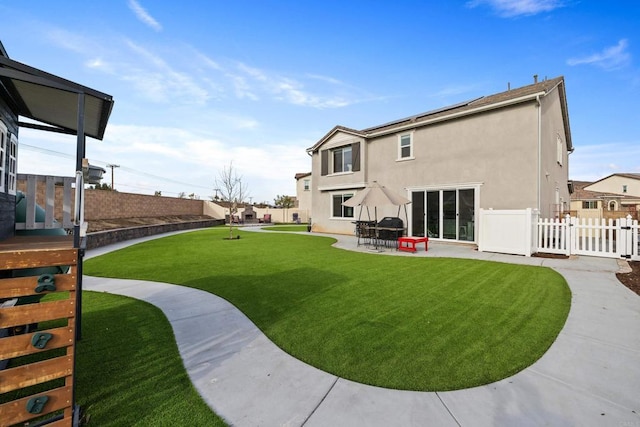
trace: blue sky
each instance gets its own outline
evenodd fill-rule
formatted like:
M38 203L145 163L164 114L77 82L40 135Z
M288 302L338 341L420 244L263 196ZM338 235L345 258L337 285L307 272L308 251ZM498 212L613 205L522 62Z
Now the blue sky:
M532 83L534 73L542 79L565 75L574 151L570 158L570 179L595 180L616 172L640 172L640 64L640 1L520 0L418 1L205 1L157 2L149 0L53 1L2 0L0 13L4 18L0 38L11 58L112 95L116 103L103 141L88 139L87 158L95 165L115 164L115 188L121 191L176 196L181 192L207 198L214 194L215 178L231 161L247 185L253 202L272 201L279 194L295 194L295 173L310 171L310 159L305 151L337 124L361 129L480 96L488 95ZM19 172L72 175L74 170L75 137L21 129L20 137Z

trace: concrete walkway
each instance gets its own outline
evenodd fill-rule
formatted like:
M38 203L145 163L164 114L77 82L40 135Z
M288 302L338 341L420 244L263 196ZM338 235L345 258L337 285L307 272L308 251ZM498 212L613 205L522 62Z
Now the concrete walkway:
M194 385L212 409L233 426L596 426L640 427L640 297L618 282L615 275L619 268L617 260L587 257L563 260L480 253L468 246L430 242L428 252L408 254L387 249L379 255L471 258L551 267L564 276L572 290L572 305L566 325L548 352L532 366L509 378L484 386L452 392L413 392L385 389L352 382L318 370L286 354L262 334L252 322L228 302L209 293L181 286L143 281L84 277L84 289L125 295L152 303L163 311L172 325L183 361ZM336 247L348 250L368 250L363 247L357 248L355 238L348 236L331 236L338 239ZM89 251L87 258L142 241L137 240Z

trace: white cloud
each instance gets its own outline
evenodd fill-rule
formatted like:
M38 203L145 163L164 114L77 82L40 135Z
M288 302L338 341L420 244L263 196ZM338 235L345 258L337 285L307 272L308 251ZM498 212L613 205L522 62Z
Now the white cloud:
M175 70L165 60L128 39L125 44L135 53L136 63L124 62L118 66L120 76L123 80L132 82L139 91L149 99L155 102L175 102L179 100L183 103L199 105L206 103L210 96L208 91L189 73Z
M564 6L564 0L472 0L467 2L467 7L474 8L484 4L486 4L497 12L499 16L505 17L528 16L544 12L548 12Z
M631 54L627 51L628 43L627 39L621 39L616 45L605 48L600 52L583 57L571 58L566 63L571 66L582 65L594 65L607 70L613 70L621 68L629 64L631 60Z
M131 9L139 20L154 30L158 32L162 30L162 25L155 19L135 0L129 0L128 4L130 9Z

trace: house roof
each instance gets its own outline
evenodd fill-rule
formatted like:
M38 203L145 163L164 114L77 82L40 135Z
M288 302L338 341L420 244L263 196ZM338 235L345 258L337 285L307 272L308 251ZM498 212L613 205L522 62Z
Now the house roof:
M540 96L545 96L555 90L559 90L560 97L567 141L567 147L569 151L573 151L564 83L564 76L546 80L540 82L488 96L484 96L460 103L404 118L380 125L364 129L359 131L342 126L336 126L307 151L314 152L325 142L337 132L343 132L366 138L418 127L429 124L435 121L443 121L500 107L533 100Z
M313 175L312 174L312 172L307 172L305 173L296 173L295 175L295 179L298 180L305 177Z
M0 41L0 97L7 101L11 109L21 116L49 125L45 126L29 123L18 123L22 126L45 130L51 130L64 133L77 134L79 130L79 117L83 117L84 135L102 140L114 102L111 96L95 90L10 59ZM79 115L79 94L84 94L84 107Z

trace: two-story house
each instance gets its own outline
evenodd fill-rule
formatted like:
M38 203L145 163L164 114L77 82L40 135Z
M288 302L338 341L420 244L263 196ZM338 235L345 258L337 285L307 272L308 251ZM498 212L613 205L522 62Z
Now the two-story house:
M445 240L476 242L479 209L538 209L542 217L555 217L569 208L568 156L573 150L569 122L564 77L557 77L500 93L475 99L362 130L336 126L308 150L312 158L312 193L313 231L349 234L354 230L353 222L359 215L356 209L346 207L341 204L374 181L411 199L406 220L407 234ZM397 216L397 208L389 207L378 210L378 215Z

